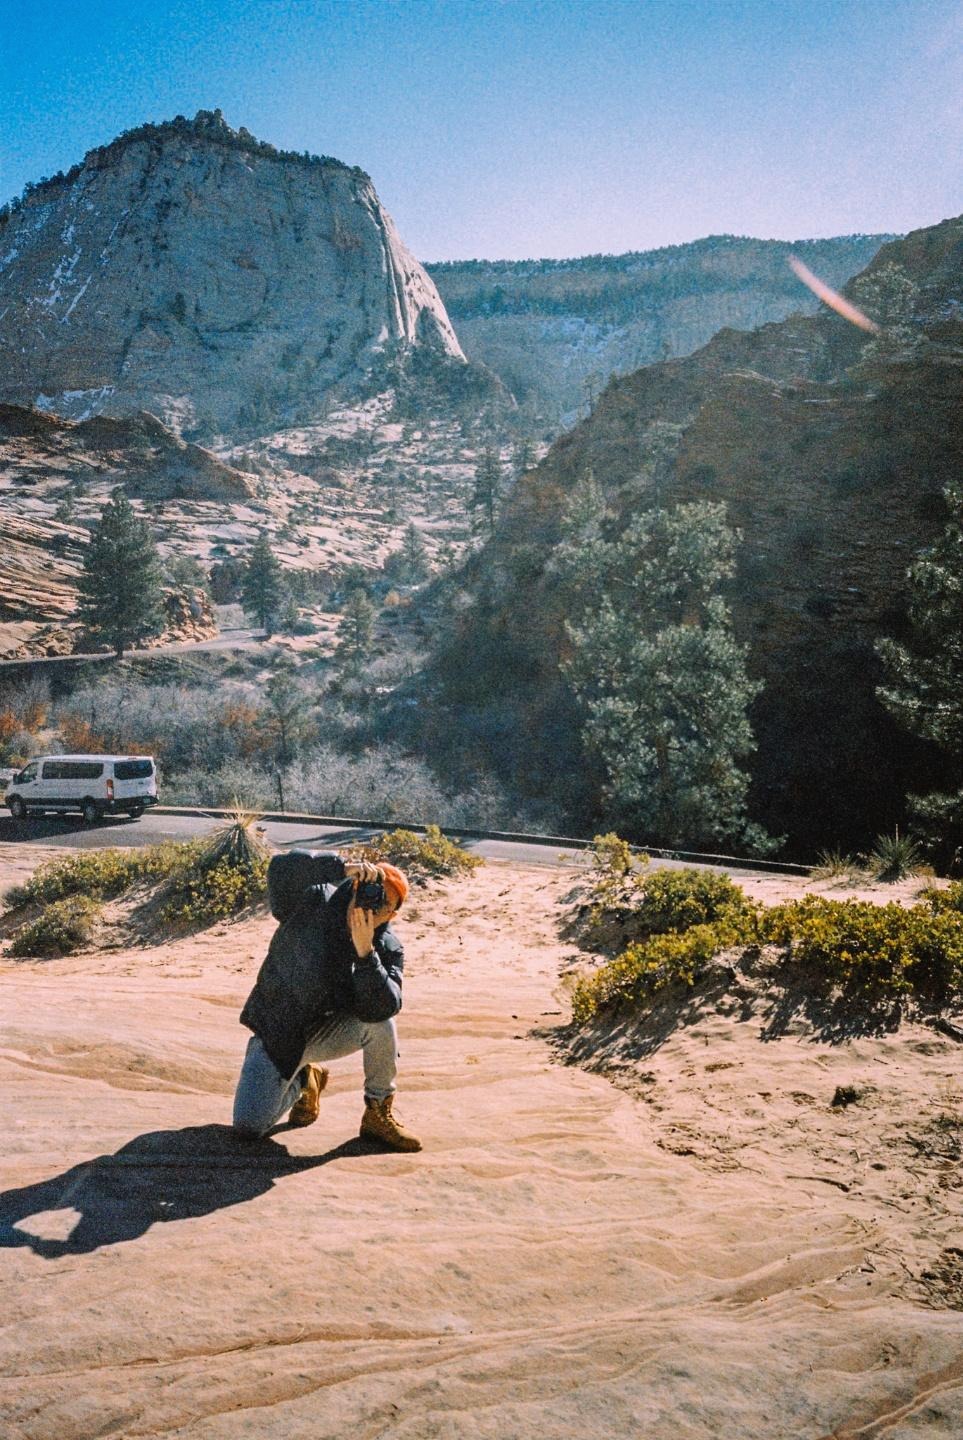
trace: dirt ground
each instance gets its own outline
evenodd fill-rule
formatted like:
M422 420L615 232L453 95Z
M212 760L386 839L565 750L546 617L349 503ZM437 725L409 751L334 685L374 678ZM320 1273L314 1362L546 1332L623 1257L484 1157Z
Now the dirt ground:
M195 1440L388 1440L596 1440L864 1440L963 1435L963 1087L959 1043L920 1024L828 1044L799 1015L771 1039L752 1004L706 1003L659 1039L611 1033L585 1065L562 1062L568 978L582 961L558 925L572 874L489 864L470 879L417 891L397 927L407 949L398 1112L425 1140L421 1155L376 1154L359 1145L360 1056L335 1063L318 1125L245 1146L228 1129L233 1088L247 1036L236 1020L272 930L270 919L245 920L157 947L25 962L0 956L2 1098L0 1432L8 1440L83 1440L161 1436ZM4 885L22 877L44 856L33 847L6 846L1 858ZM764 877L746 887L773 900L805 883ZM853 1086L855 1103L831 1105L838 1086Z

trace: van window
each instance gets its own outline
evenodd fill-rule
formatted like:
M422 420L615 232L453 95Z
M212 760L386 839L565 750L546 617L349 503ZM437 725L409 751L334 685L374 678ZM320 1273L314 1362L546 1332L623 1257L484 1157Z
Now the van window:
M102 776L104 768L102 762L82 761L49 761L44 763L43 770L43 779L48 780L54 779L59 780L95 779Z
M114 775L117 780L124 780L145 779L153 775L153 763L150 758L117 761L114 765Z

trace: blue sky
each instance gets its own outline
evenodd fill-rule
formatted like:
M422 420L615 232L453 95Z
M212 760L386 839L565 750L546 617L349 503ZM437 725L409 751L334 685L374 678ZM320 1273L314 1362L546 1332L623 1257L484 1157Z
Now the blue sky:
M81 158L84 151L139 123L220 107L228 121L282 147L329 154L367 169L406 242L420 258L561 256L648 248L723 232L787 238L867 231L905 231L963 211L963 6L956 0L594 0L67 0L0 0L0 198Z

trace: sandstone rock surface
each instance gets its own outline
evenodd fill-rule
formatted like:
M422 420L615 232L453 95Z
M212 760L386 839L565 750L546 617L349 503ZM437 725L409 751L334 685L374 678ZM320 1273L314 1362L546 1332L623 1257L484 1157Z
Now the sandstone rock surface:
M0 1267L8 1321L0 1338L0 1431L19 1440L168 1436L184 1440L431 1440L814 1440L818 1437L952 1440L963 1428L963 1312L952 1279L962 1245L959 1170L949 1158L962 1124L954 1042L918 1026L833 1046L796 1033L762 1044L758 1022L707 1007L652 1053L608 1078L557 1062L545 1033L565 1015L556 903L572 876L488 866L480 875L413 897L400 929L407 953L399 1112L426 1142L421 1155L378 1154L357 1143L362 1074L358 1055L334 1063L319 1123L250 1146L230 1134L231 1095L246 1039L236 1017L274 926L261 918L157 946L40 962L1 961L0 1098L5 1139L0 1167ZM11 879L41 858L36 847L2 846ZM865 1102L834 1112L830 1097L844 1083L868 1090Z
M67 481L85 483L110 476L132 496L154 501L174 498L244 502L254 491L249 477L205 448L181 439L152 414L141 412L117 419L99 415L76 424L32 407L0 403L0 494L18 487L38 487L45 494L52 483Z
M134 500L157 507L166 501L178 509L238 505L249 500L253 489L251 477L203 448L178 438L153 415L142 413L122 418L94 417L82 423L69 422L28 407L0 404L0 658L71 654L80 638L75 616L78 584L89 534L113 488L121 485ZM209 639L217 632L210 603L199 592L188 595L171 589L165 595L166 625L158 641Z
M0 397L45 408L71 418L151 410L177 430L197 435L231 433L268 421L317 416L333 390L356 392L379 363L420 348L457 363L464 357L432 281L401 242L367 175L333 160L281 153L226 125L218 112L200 112L196 119L143 127L88 155L65 177L39 184L0 229Z

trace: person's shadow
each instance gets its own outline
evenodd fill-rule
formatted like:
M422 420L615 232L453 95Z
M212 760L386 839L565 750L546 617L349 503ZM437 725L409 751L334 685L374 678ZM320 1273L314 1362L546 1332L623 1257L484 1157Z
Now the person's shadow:
M156 1222L196 1217L251 1200L268 1191L280 1176L322 1166L340 1158L369 1153L363 1142L354 1138L320 1155L294 1156L273 1140L243 1141L227 1125L210 1125L143 1133L112 1154L99 1156L33 1185L0 1193L0 1248L27 1246L44 1259L91 1252L102 1246L138 1239ZM43 1212L66 1209L80 1211L80 1219L66 1240L44 1240L19 1227L19 1223Z

